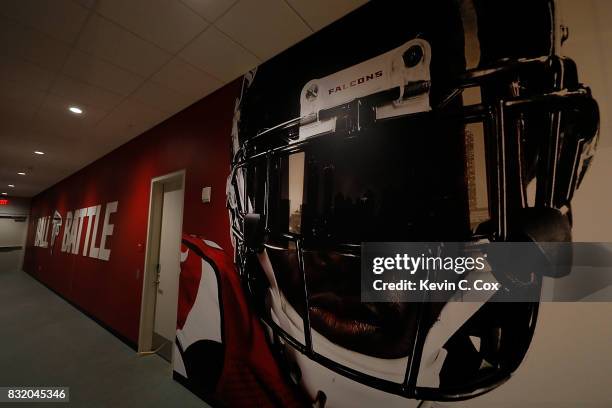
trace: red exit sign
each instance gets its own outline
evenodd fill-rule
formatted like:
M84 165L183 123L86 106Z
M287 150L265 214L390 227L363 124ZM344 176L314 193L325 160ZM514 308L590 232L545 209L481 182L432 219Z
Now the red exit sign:
M9 205L9 200L7 199L0 199L0 205Z

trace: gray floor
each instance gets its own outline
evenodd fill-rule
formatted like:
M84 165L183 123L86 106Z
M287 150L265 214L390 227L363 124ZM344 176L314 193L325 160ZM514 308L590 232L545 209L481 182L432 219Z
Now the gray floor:
M31 405L44 407L201 407L209 406L171 379L170 365L158 356L138 357L134 351L107 331L24 272L2 272L0 276L0 386L70 386L70 403L55 404L47 403ZM23 408L31 404L22 403L14 405ZM8 404L0 404L4 408Z

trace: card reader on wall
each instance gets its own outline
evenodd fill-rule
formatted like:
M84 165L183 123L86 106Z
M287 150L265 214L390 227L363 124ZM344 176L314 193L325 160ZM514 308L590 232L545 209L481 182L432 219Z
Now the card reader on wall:
M202 189L202 202L205 203L210 203L211 199L211 187L206 187Z

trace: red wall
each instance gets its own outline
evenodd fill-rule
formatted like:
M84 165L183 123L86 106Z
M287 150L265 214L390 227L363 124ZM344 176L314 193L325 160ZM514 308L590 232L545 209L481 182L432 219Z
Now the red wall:
M151 178L185 169L186 176L183 230L187 233L196 233L215 241L227 249L231 248L225 199L225 185L230 163L230 136L234 104L240 84L236 81L177 114L33 198L24 267L26 271L129 340L137 343L139 321ZM100 204L104 213L105 203L118 201L118 211L110 217L115 230L105 246L112 250L109 262L83 256L60 252L64 221L52 255L48 249L33 246L37 217L51 216L56 209L65 218L66 212ZM208 204L201 203L201 189L206 186L212 186L212 201ZM80 249L85 238L82 232ZM98 232L98 241L101 233L101 223Z

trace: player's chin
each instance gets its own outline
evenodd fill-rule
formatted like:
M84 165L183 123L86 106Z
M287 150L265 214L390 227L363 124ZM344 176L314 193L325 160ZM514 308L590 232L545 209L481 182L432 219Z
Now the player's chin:
M414 331L411 316L397 316L399 319L378 319L375 305L367 305L369 312L353 315L342 313L320 306L310 306L310 319L312 328L332 342L340 346L358 353L374 357L389 359L406 357L410 354L413 342ZM314 346L316 352L316 342Z

